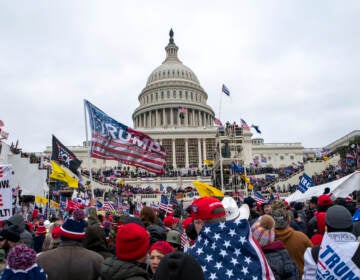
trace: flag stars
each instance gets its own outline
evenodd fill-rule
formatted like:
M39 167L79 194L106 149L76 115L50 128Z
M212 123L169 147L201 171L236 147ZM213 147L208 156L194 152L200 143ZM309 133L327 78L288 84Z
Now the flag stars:
M236 235L235 231L236 230L232 229L229 231L229 234L232 238L235 234Z
M207 269L206 266L201 266L204 273L208 270Z
M241 244L243 245L246 241L246 240L245 236L241 236L240 239Z
M204 229L204 233L208 234L212 232L211 231L209 227L205 227Z
M254 276L253 275L252 280L258 280L258 277Z
M204 245L207 246L209 242L206 238L204 241Z
M199 256L200 255L203 253L203 248L199 247L196 252Z
M226 249L231 246L230 241L226 240L224 243L224 245L226 248Z
M220 234L219 233L215 233L214 238L217 242L218 239L220 239Z
M223 266L221 262L216 262L215 268L218 270L222 268Z
M238 263L237 259L233 258L231 258L231 262L235 267Z
M233 270L231 270L227 269L225 274L229 277L230 280L233 275Z
M213 260L213 259L212 255L207 255L205 259L208 263L209 262Z
M249 257L245 257L245 261L248 265L249 264L251 263L251 258Z
M246 267L242 267L242 270L241 270L244 274L245 275L249 273L248 270L248 268Z
M240 254L241 256L241 250L238 248L236 248L234 254L238 257Z
M212 280L218 279L217 278L216 273L210 273L209 279Z
M220 255L223 257L227 256L227 252L225 250L221 249L220 251Z
M215 250L217 247L215 242L213 242L211 246L211 249Z
M219 228L223 230L226 226L225 223L226 222L222 222L219 224Z

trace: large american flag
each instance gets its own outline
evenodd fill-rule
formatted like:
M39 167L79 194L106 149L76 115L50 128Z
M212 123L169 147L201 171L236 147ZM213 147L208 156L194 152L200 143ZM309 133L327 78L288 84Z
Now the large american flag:
M116 160L125 164L137 166L156 174L163 174L167 151L157 142L144 133L135 130L113 119L95 106L86 100L85 99L85 104L88 110L92 135L91 146L91 156L97 158L109 160Z
M159 204L159 209L166 211L168 213L172 213L173 211L173 204L171 204L171 201L169 197L165 195L161 195L161 200Z
M193 246L186 252L195 257L198 262L201 266L204 273L205 279L215 280L226 279L239 279L250 280L275 279L262 251L252 238L248 221L242 220L230 221L205 225L202 229Z
M241 123L241 125L242 129L246 131L250 131L250 128L244 119L240 119Z
M115 209L111 202L109 201L105 201L102 206L102 210L107 212L111 212L116 210Z

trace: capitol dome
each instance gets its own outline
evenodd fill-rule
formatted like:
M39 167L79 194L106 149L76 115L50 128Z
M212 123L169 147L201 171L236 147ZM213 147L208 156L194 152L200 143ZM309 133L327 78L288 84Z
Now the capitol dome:
M207 94L201 86L197 77L193 71L179 60L177 53L179 48L174 41L174 33L171 28L169 35L169 44L165 47L166 57L162 64L153 70L149 76L145 87L140 94L138 98L140 105L133 114L134 127L145 130L172 127L209 127L213 126L214 112L211 107L206 104L208 98ZM181 115L182 110L186 110L186 114Z

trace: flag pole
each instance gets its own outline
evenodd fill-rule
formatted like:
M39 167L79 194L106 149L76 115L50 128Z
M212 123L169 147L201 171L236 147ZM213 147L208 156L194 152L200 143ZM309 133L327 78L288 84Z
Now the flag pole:
M220 121L221 119L221 109L222 97L222 93L223 93L221 90L220 94L219 109L219 116L218 117Z
M92 181L92 169L90 157L90 148L91 148L89 144L88 135L88 122L86 112L86 101L84 98L84 109L85 125L86 143L88 150L88 164L89 168L90 182L91 192L92 198L95 198L94 193L94 191Z

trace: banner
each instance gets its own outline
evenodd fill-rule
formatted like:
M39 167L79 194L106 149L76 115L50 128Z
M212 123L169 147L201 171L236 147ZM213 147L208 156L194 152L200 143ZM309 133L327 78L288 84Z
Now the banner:
M197 190L200 196L203 197L209 196L216 197L224 197L224 194L218 189L208 184L197 181L193 181L192 183L193 183Z
M298 185L298 190L303 193L305 193L308 189L310 187L314 185L314 184L311 178L305 173L303 173L303 174Z
M51 160L53 160L66 167L70 170L75 174L77 174L77 170L81 164L82 161L81 161L65 146L53 135L52 136L52 151Z
M136 166L157 174L163 174L166 161L167 152L159 143L140 131L135 130L113 119L102 111L89 102L85 100L85 104L87 108L89 115L92 136L91 143L91 156L95 158L110 160L116 160L125 164Z
M35 203L38 204L46 205L48 203L48 199L44 197L36 195L35 196Z
M12 183L13 185L12 178L12 170L11 165L0 165L0 221L6 220L10 218L12 215Z

